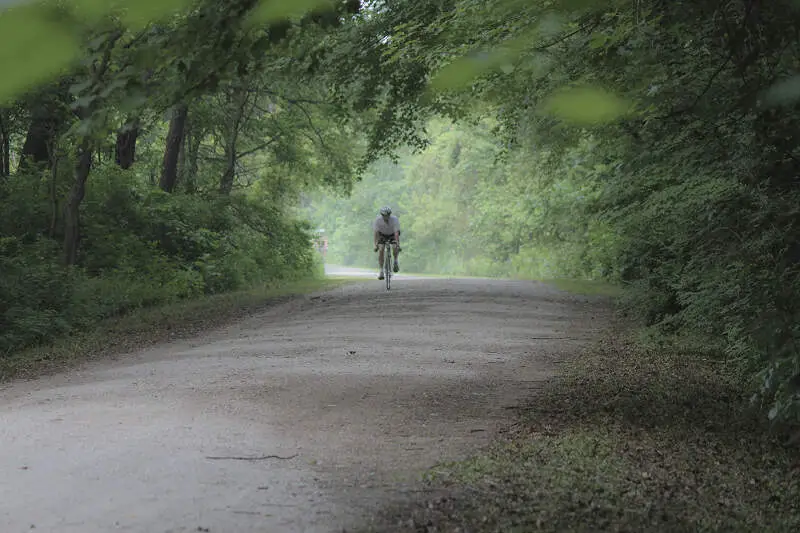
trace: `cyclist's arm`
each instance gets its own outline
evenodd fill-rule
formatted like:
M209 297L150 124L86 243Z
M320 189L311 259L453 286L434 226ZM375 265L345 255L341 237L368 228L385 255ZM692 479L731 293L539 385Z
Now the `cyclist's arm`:
M376 230L374 230L374 246L377 247L378 247L379 241L379 232Z

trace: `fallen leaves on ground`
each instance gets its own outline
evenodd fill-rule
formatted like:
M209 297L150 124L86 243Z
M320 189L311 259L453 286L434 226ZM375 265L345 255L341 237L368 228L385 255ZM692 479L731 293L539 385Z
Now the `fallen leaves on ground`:
M764 427L763 419L748 406L746 388L722 360L676 349L646 349L629 338L625 332L615 331L597 346L567 364L566 374L552 382L523 408L523 414L489 450L466 461L441 465L431 470L426 483L438 496L384 510L369 530L387 532L587 532L594 531L629 532L787 532L800 530L800 486L796 470L798 451L786 447Z

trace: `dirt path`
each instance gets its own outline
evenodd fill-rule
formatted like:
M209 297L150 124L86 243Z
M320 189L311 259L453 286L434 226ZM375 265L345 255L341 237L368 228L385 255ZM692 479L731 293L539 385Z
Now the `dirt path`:
M469 280L402 280L400 276L389 294L376 279L285 303L227 329L185 342L177 342L34 382L8 384L0 393L0 522L3 533L35 532L211 532L340 531L369 516L378 504L403 497L413 489L420 472L439 461L461 458L486 443L517 403L554 370L554 361L585 343L605 322L605 308L597 301L567 295L537 283Z

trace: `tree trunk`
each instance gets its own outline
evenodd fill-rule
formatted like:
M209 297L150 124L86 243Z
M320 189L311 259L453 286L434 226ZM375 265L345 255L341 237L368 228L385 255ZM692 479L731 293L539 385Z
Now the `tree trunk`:
M80 237L80 228L79 211L80 205L85 195L86 182L90 173L93 154L88 140L84 140L78 150L78 158L75 168L75 180L64 209L64 265L73 265L77 262Z
M166 142L166 147L163 160L162 169L159 185L161 189L167 192L172 192L177 182L178 172L178 163L179 155L184 135L188 110L188 106L183 103L176 106L171 119Z
M48 234L50 238L55 238L59 218L58 197L58 189L57 185L58 175L58 169L59 155L57 146L51 146L50 149L51 156L50 167L50 178L49 189L51 209L51 217Z
M56 88L47 90L31 101L29 105L31 113L31 120L20 155L18 170L23 171L44 163L51 162L50 147L54 145L56 139L63 126L66 119L64 107L69 100L69 83L63 79Z
M63 259L65 265L69 266L77 263L80 240L80 226L79 209L85 194L86 184L92 165L94 142L90 136L81 136L77 151L77 159L74 172L74 182L64 208L64 226ZM122 35L122 31L117 31L109 36L105 44L105 48L101 61L93 63L91 70L91 82L95 85L103 80L111 60L111 54L116 42ZM92 116L93 106L98 104L94 102L86 106L81 106L75 111L80 120L87 120Z
M10 176L10 140L9 135L5 135L3 139L2 146L0 146L0 150L2 151L2 168L0 168L0 176L6 177Z
M232 190L235 177L236 153L235 151L236 135L234 135L225 146L225 153L226 165L225 170L221 178L219 192L224 195L229 195Z
M223 195L229 195L232 190L236 175L235 168L237 160L236 145L241 123L243 118L247 101L247 87L244 82L234 89L231 99L234 106L231 112L231 119L226 133L225 146L225 155L226 165L225 170L220 180L219 192Z
M129 169L135 161L136 144L139 132L139 123L137 118L129 118L124 126L120 130L117 135L115 157L116 164L123 169Z
M199 151L203 136L199 128L194 123L187 138L186 170L184 178L185 189L187 193L192 194L196 192L197 188L197 175L198 169Z
M186 183L187 175L187 150L191 135L192 125L191 117L187 117L182 140L178 156L178 181L181 183Z
M18 171L23 171L30 168L40 163L49 162L50 158L48 147L52 142L55 137L55 123L49 115L42 115L41 112L35 112L30 125L21 151Z
M8 113L4 110L0 110L0 177L8 177L10 174L10 133L11 127Z

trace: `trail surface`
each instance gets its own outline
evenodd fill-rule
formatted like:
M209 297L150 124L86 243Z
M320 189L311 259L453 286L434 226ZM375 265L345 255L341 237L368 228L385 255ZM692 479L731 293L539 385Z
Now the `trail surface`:
M511 281L412 279L397 277L390 293L376 279L289 301L227 328L187 341L178 341L35 381L11 383L0 389L0 529L5 533L30 532L87 533L117 531L140 532L332 532L359 525L381 504L412 495L422 471L440 461L461 459L487 443L518 403L554 372L556 362L587 343L606 321L603 302L564 294L540 283Z

